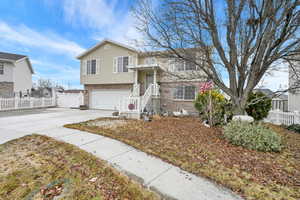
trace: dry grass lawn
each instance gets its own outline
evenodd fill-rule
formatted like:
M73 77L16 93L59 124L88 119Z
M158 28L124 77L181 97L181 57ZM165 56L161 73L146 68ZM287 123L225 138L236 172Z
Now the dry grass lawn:
M112 200L119 199L126 200L137 199L141 200L146 199L159 199L157 195L147 190L131 180L126 176L122 175L111 167L107 165L107 163L76 147L44 136L36 135L31 135L0 145L0 199L7 200L18 200L22 199L29 200L50 200L54 199L79 200Z
M204 127L197 118L178 118L168 117L166 118L157 118L150 122L146 122L133 120L129 120L125 123L114 126L97 126L97 123L105 124L105 121L117 120L110 118L102 118L77 124L65 125L67 127L86 131L107 136L122 141L143 151L159 157L168 162L197 175L206 177L233 190L235 192L250 200L293 200L300 199L300 134L293 133L276 126L270 126L279 134L283 137L285 147L281 153L267 153L259 152L232 145L223 139L222 130Z

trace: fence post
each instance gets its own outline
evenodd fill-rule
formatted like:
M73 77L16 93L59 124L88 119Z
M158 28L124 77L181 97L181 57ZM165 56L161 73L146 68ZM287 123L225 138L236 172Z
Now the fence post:
M14 108L17 109L18 109L18 97L14 97L14 101L13 99L14 103Z
M275 123L276 125L280 125L280 114L279 110L276 109L274 112L275 112L275 116L274 114L275 118Z
M300 112L299 111L295 111L294 114L295 115L294 120L295 120L294 123L296 124L300 124Z
M33 102L31 97L29 97L30 104L29 102L30 105L28 106L31 108L33 108Z
M57 96L56 91L53 87L52 90L52 99L51 97L52 102L52 106L57 106Z

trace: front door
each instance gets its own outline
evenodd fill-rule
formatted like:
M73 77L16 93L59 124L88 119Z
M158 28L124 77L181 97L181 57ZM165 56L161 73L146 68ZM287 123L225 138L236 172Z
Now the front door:
M147 90L150 84L153 84L154 78L154 74L152 73L148 73L146 74L145 87L145 92Z

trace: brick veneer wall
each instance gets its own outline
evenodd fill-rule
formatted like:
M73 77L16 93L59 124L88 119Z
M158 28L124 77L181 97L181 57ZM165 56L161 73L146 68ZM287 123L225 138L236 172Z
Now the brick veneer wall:
M198 114L198 111L195 109L193 100L174 100L174 90L176 87L176 86L184 84L185 85L192 85L196 86L196 90L198 91L200 82L190 82L178 83L175 82L171 83L162 83L160 84L161 100L161 106L164 111L179 111L182 109L183 109L187 110L190 114L194 114L194 115Z
M0 97L12 97L12 96L14 92L14 83L12 82L0 82Z

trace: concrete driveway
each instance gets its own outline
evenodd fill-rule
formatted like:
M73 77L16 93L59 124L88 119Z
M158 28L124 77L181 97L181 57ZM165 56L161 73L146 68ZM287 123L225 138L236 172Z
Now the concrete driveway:
M80 110L60 108L50 108L48 109L28 110L20 111L0 112L0 144L4 143L10 140L18 138L28 134L35 133L39 133L57 128L69 123L74 123L88 120L93 119L100 117L104 117L111 116L112 111L92 110Z

